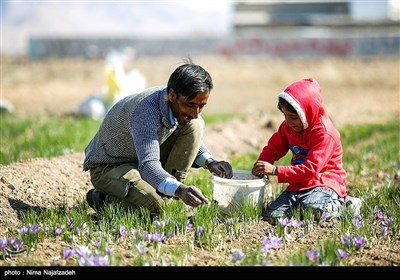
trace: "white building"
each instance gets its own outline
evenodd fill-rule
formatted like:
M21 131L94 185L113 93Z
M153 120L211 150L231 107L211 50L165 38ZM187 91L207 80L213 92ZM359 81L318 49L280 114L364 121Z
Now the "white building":
M294 26L345 27L370 26L381 27L394 26L398 28L400 20L400 0L386 0L364 1L357 0L341 1L336 0L320 1L301 1L295 0L277 1L273 0L249 1L244 0L236 3L233 23L236 34L263 33L268 29L275 27Z

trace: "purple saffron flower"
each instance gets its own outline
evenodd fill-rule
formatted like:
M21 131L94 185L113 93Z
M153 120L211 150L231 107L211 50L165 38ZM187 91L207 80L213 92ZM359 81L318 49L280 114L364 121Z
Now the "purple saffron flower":
M63 251L63 259L68 259L72 257L75 254L75 250L73 249L64 248Z
M37 224L33 224L29 229L29 233L32 235L36 234L39 230L39 225Z
M161 222L157 220L155 220L154 223L156 228L162 227L161 226Z
M201 237L204 231L204 228L202 226L198 226L197 229L198 237Z
M86 259L85 258L81 256L77 261L78 265L81 266L86 266Z
M353 238L353 242L355 246L356 250L359 250L367 241L366 237L361 237L357 236Z
M360 228L362 225L362 216L358 214L357 215L356 214L352 220L353 225L357 228Z
M100 244L101 244L99 240L92 240L92 244L97 248L99 248Z
M82 257L86 257L91 255L91 252L89 248L85 246L80 246L76 248L75 249L75 253Z
M272 236L270 239L270 243L272 248L274 249L278 249L282 247L283 246L282 243L282 238L276 237L277 236Z
M379 221L383 219L384 217L384 215L382 211L376 206L375 205L373 212L375 215L377 220Z
M382 225L385 227L390 227L393 223L394 222L393 218L387 218L382 220Z
M261 251L263 254L267 254L270 248L272 248L272 246L270 238L266 237L263 237L261 246Z
M77 227L75 229L75 234L78 235L79 235L81 230L79 229L81 228Z
M242 250L240 249L233 249L232 252L231 256L230 256L232 260L237 261L239 261L243 259L244 258L244 254Z
M189 220L187 220L186 225L186 230L188 231L192 231L194 226L193 225Z
M346 248L350 248L351 240L350 234L348 232L346 235L342 235L341 238L342 243Z
M264 253L268 253L269 249L278 249L282 247L282 239L278 237L274 236L270 236L268 239L268 237L264 237L262 240L262 245L261 252Z
M161 233L157 232L153 234L152 239L157 242L162 242L164 241L166 237L165 237L164 233Z
M287 218L282 218L284 219L280 219L278 220L280 224L284 227L287 226L291 226L291 220Z
M294 228L295 228L299 227L303 225L303 222L300 222L293 218L291 218L290 223L290 225Z
M15 238L11 236L11 237L8 238L8 243L12 245L13 245L14 241L15 243Z
M143 235L143 240L146 241L150 241L152 239L152 235L147 232L146 231Z
M350 252L349 254L348 252L344 250L339 248L337 251L339 256L339 258L343 259L344 258L348 258L346 257L350 256Z
M166 225L165 221L162 221L156 220L155 223L156 228L161 228L165 227L165 223Z
M23 246L23 241L20 239L16 240L16 241L12 243L13 248L16 250L18 250L22 248Z
M54 236L58 236L62 233L63 229L62 228L58 228L56 229L54 234L56 235Z
M263 254L267 254L269 252L270 248L271 248L269 244L264 244L266 245L262 245L261 249L261 253Z
M140 242L136 245L137 251L138 249L139 254L143 255L148 252L147 251L147 250L144 243L145 242L140 241L142 242Z
M107 255L111 255L113 251L112 249L108 248L106 248L106 253Z
M4 235L0 240L0 249L2 249L6 248L7 244L7 239Z
M89 264L92 266L108 266L109 264L108 256L94 256L89 259Z
M21 229L17 229L17 232L21 235L25 235L29 230L29 225L24 225Z
M119 231L121 236L126 236L127 234L125 228L125 226L120 226L120 230Z
M173 231L169 231L167 234L168 239L169 238L172 238L174 235Z
M381 235L382 237L387 236L388 232L388 228L387 227L383 227L382 230Z
M320 218L321 221L323 221L327 219L328 217L327 213L325 212L323 212Z
M317 250L308 250L306 254L308 258L311 262L317 262L320 256L320 252L319 249L315 249Z
M261 265L262 266L273 266L273 265L269 260L263 259L262 258Z

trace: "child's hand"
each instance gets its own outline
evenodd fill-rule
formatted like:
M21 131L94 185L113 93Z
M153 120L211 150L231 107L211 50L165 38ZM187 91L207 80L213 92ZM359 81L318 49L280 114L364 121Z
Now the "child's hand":
M274 169L275 171L275 166L265 161L256 161L252 169L252 174L260 178L264 177L266 175L273 175Z

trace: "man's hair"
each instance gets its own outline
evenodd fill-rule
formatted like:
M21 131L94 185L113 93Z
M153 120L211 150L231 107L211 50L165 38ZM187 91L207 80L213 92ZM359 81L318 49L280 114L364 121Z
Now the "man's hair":
M178 94L185 96L189 100L193 99L198 93L203 92L210 92L213 88L213 84L212 79L209 73L204 69L200 66L193 63L189 57L186 62L186 63L176 68L169 78L167 86L167 92L171 88Z
M287 110L292 113L296 113L294 114L298 115L298 113L293 106L284 99L285 98L279 97L279 101L277 106L280 111L283 112L282 110L282 106L283 107Z

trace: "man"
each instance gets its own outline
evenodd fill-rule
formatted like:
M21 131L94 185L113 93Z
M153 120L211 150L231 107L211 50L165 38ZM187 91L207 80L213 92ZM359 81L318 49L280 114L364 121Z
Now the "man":
M198 187L185 185L184 181L190 168L204 167L217 176L228 178L232 177L232 167L227 161L215 161L203 142L204 122L200 114L207 102L213 86L212 79L208 72L200 66L189 61L177 68L170 76L167 87L154 87L126 97L114 105L106 115L98 131L85 150L84 171L89 170L94 189L89 190L86 196L87 202L94 210L101 210L106 203L113 203L117 202L127 209L137 209L144 207L154 214L159 213L161 208L175 196L191 207L195 207L209 202Z

